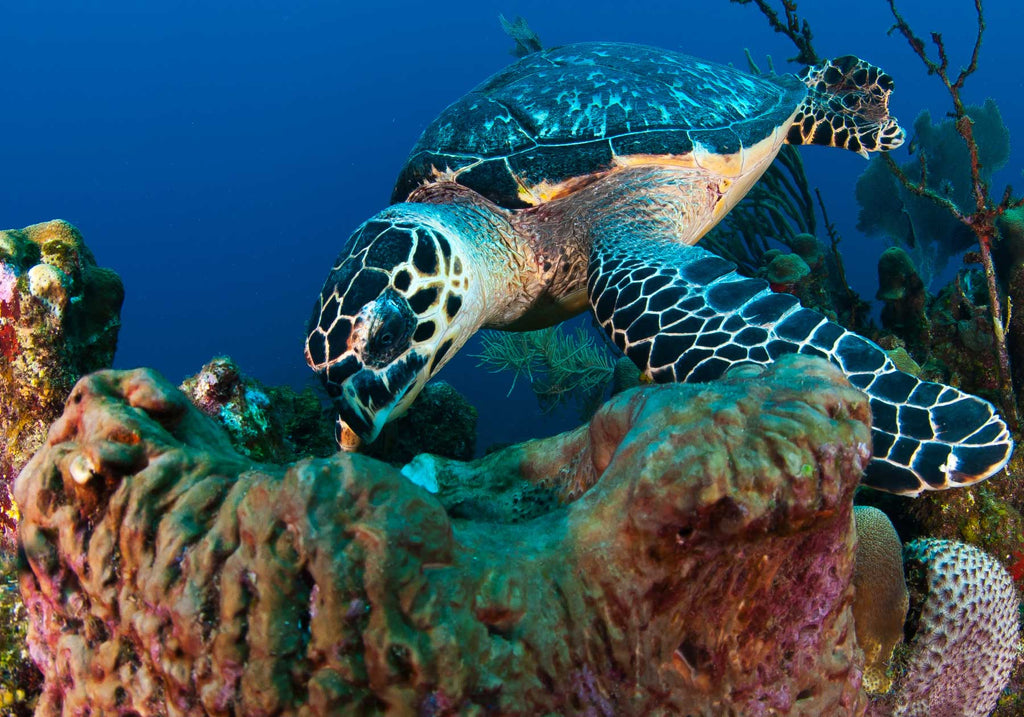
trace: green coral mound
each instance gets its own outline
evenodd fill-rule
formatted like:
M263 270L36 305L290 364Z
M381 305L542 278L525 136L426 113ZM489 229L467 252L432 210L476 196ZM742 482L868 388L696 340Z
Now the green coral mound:
M811 269L800 255L786 253L776 250L770 250L764 255L769 262L760 274L764 278L771 283L777 285L793 285L810 274Z

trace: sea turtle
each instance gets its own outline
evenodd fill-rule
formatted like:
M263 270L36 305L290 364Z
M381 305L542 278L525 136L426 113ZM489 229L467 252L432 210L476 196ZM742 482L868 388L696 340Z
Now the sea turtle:
M822 63L801 75L758 76L689 56L632 44L582 43L530 53L453 103L424 131L398 178L391 205L355 230L329 274L310 319L305 354L337 405L339 443L348 450L376 437L384 424L407 408L425 384L479 328L527 330L555 324L588 308L617 346L654 382L710 381L738 363L764 364L789 351L826 356L872 399L874 456L864 482L904 495L967 484L989 477L1006 463L1013 447L1007 428L988 401L900 372L880 347L801 306L791 294L773 293L764 281L740 276L731 264L694 244L738 202L770 164L784 142L842 147L862 154L899 147L904 133L887 111L893 80L881 70L851 55Z

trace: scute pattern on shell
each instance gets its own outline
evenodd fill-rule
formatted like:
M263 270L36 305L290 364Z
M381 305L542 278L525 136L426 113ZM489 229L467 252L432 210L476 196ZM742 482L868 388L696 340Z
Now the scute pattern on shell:
M401 201L436 170L455 172L460 182L504 206L523 206L517 194L519 186L561 182L608 169L616 156L644 154L680 155L695 151L727 155L758 142L786 123L807 92L803 83L794 76L754 76L727 66L654 48L616 43L579 43L531 54L495 75L449 107L422 134L396 184L392 201Z

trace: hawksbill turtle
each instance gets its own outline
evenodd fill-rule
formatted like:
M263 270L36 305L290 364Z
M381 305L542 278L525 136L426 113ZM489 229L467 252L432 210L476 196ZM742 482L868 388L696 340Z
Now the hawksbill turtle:
M803 307L789 294L773 293L764 281L740 276L733 265L695 244L740 200L771 163L783 143L837 146L863 154L899 147L905 135L887 108L894 81L881 70L851 55L830 60L796 75L758 76L682 54L630 44L584 42L531 53L490 78L443 111L423 133L398 177L391 205L355 229L330 272L310 318L304 354L337 406L339 444L350 451L375 438L385 423L403 413L426 383L478 329L530 330L553 325L588 309L618 347L654 382L708 381L739 363L766 364L784 353L797 352L827 357L871 398L874 455L863 482L886 491L906 494L965 485L987 478L1006 464L1013 447L1007 427L989 403L948 386L922 381L898 370L882 348Z

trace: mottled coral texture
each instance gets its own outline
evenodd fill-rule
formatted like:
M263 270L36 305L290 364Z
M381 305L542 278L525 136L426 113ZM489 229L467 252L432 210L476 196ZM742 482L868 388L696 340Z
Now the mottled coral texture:
M58 417L73 386L83 374L111 366L120 325L119 314L124 295L121 281L112 270L99 268L77 229L63 220L55 220L16 230L0 231L0 435L5 443L0 448L0 477L15 474L42 444L48 425ZM6 483L0 489L6 493Z
M996 559L973 546L948 540L920 539L907 544L904 551L911 596L911 620L915 634L911 641L904 674L897 686L894 715L901 717L984 717L992 712L1014 666L1019 642L1019 611L1018 598L1011 577Z
M125 713L226 714L524 714L857 715L866 709L851 613L853 557L852 493L868 456L868 402L831 367L815 359L786 356L760 378L634 389L616 396L579 430L519 447L501 464L517 467L521 479L549 484L564 500L531 520L519 523L451 517L436 498L385 464L354 454L278 467L254 463L233 451L223 431L152 371L100 372L81 380L44 446L20 477L15 490L25 516L20 530L28 567L21 581L31 619L30 648L47 679L37 714Z
M283 463L302 457L330 455L337 450L328 418L316 396L310 388L299 394L288 387L268 387L244 373L230 357L219 356L206 363L198 373L185 379L179 388L200 411L212 418L227 432L232 444L239 452L255 461Z

